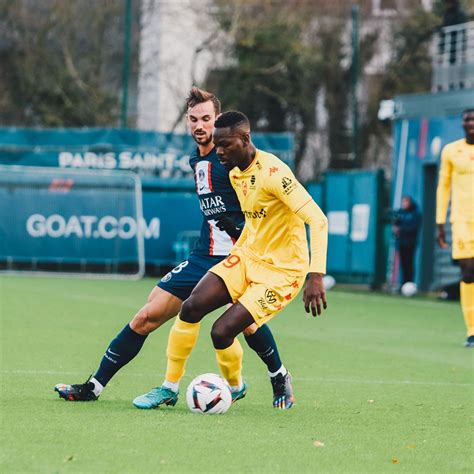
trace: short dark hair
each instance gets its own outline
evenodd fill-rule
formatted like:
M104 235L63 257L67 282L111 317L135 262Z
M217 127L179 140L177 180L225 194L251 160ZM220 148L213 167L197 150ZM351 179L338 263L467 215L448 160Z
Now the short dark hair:
M470 113L474 113L474 108L468 108L464 110L463 109L461 116L462 114L462 116L464 120L464 116Z
M211 101L213 104L216 115L220 114L221 108L221 104L219 100L216 95L212 93L199 88L197 86L193 86L190 91L186 100L186 105L188 109L193 107L199 104L204 102Z
M235 128L239 126L244 124L250 127L250 123L248 117L243 113L239 111L228 111L220 115L214 124L215 128L227 128L225 127Z

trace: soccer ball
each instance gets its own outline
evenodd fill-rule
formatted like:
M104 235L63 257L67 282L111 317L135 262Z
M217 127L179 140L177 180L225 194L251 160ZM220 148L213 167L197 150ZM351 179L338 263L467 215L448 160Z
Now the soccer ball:
M219 414L224 413L230 408L232 401L231 389L227 381L218 375L209 373L195 377L187 388L186 397L188 407L192 412L208 414Z
M413 297L417 292L417 285L413 282L407 282L402 285L401 290L402 295L406 297Z
M325 275L323 278L323 283L325 290L329 291L330 290L335 286L336 282L335 278L333 276L329 275Z

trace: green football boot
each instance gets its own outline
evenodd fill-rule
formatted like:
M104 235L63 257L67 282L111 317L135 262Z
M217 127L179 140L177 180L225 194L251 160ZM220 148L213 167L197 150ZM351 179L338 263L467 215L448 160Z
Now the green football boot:
M134 406L140 409L151 409L159 407L161 405L169 405L173 406L177 403L178 397L178 393L166 387L161 386L152 389L147 393L143 395L136 397L133 401Z
M232 403L236 402L236 401L241 399L245 397L247 392L247 385L245 381L243 381L242 388L241 390L235 391L231 391L232 399Z

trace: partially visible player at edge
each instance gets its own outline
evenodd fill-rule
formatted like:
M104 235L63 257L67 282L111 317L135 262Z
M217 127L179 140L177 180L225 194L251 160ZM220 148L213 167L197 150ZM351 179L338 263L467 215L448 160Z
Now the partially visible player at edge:
M288 166L273 155L256 149L250 138L250 125L246 116L239 111L224 112L216 121L213 139L219 160L230 172L230 179L239 199L245 218L244 230L227 258L209 270L184 303L170 333L167 352L168 364L166 384L178 383L184 373L185 364L195 344L200 322L205 315L227 304L233 303L213 324L211 334L221 372L231 385L237 385L243 393L247 389L242 377L242 351L236 336L251 324L263 325L295 298L308 276L303 297L305 308L315 316L321 314L321 305L325 309L327 305L322 278L325 272L328 230L327 219L308 193L296 179ZM311 264L309 261L305 222L310 226Z
M460 284L461 304L467 331L467 338L464 347L474 347L474 107L466 110L462 113L462 125L465 132L465 138L447 144L442 151L437 194L436 222L438 226L438 243L441 248L448 248L446 241L444 226L449 202L451 199L451 213L450 218L452 234L452 258L458 261L461 269L462 280Z
M197 146L190 159L203 218L199 242L188 258L165 276L151 292L146 303L110 344L105 353L96 372L85 383L72 385L58 384L55 389L63 399L71 401L96 401L103 389L115 374L138 354L147 336L167 321L178 314L183 301L189 296L192 290L210 268L227 256L234 243L240 234L244 221L237 197L229 182L228 172L218 160L212 140L213 123L220 112L220 103L216 96L193 86L187 99L187 123ZM294 399L290 376L281 362L276 344L268 326L259 327L252 323L244 332L246 341L267 366L273 390L274 406L288 408L292 406ZM178 383L174 382L161 388L159 402L173 405L177 402ZM143 396L139 408L152 408L156 406L156 396L143 402ZM235 391L234 399L241 398L246 394L241 391Z

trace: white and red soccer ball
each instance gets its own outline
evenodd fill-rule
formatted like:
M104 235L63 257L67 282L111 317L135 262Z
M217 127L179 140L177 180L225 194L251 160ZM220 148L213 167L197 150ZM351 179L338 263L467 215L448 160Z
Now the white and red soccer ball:
M206 373L198 376L192 380L187 389L186 394L187 405L192 412L207 414L221 414L226 412L230 407L232 403L232 396L230 387L226 380L220 376L212 373Z

